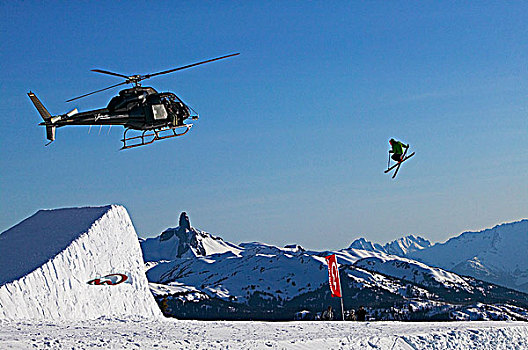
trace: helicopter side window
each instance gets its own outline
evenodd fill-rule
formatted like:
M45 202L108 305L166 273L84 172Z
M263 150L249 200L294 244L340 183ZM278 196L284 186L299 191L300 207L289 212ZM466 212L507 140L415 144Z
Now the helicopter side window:
M152 107L152 109L154 120L166 119L168 114L167 115L167 111L164 105L162 104L154 104L150 107Z

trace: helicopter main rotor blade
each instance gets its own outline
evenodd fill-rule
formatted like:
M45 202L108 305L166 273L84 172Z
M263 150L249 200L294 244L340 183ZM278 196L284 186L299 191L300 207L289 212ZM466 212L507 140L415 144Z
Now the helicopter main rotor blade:
M91 71L100 73L105 74L111 75L128 79L129 77L122 74L112 72L104 70L96 69L92 69Z
M91 92L74 98L68 100L65 102L70 102L87 96L100 92L113 88L118 86L123 85L128 83L126 80L125 82L119 83L106 88Z
M219 60L238 55L241 53L235 53L233 54L232 54L216 58L184 66L168 70L150 74L143 76L143 79L147 79L156 76L164 74L171 73L176 71L185 69L193 67L199 65Z
M136 85L136 87L141 85L139 83L143 80L156 76L169 73L189 68L203 64L235 56L241 53L235 53L233 54L227 55L207 60L172 69L155 73L143 75L138 75L128 76L121 74L99 69L92 69L91 71L104 74L120 77L126 79L124 82L113 85L109 87L94 91L71 99L70 99L65 102L70 102L100 92L120 86L126 84L132 83Z

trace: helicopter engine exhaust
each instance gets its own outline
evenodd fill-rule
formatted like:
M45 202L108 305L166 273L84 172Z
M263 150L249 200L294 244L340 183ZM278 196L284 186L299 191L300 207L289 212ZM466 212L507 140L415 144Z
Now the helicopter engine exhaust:
M74 109L69 112L65 114L68 115L66 116L70 117L78 113L78 112L77 108Z

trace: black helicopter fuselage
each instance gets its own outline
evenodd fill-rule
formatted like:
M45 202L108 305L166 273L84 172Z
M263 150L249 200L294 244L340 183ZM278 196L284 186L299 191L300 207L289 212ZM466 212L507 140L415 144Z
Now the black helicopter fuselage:
M184 121L189 118L198 119L197 115L191 116L190 110L192 109L174 94L170 92L159 93L151 87L141 87L141 81L154 77L239 55L239 53L231 54L154 73L127 75L100 69L91 69L95 72L125 79L120 83L67 100L69 102L82 98L126 84L135 84L132 88L121 90L118 96L113 97L105 108L78 113L77 109L62 115L51 115L34 93L30 91L28 95L43 120L39 125L46 126L46 138L50 141L47 145L55 140L56 129L64 126L73 125L120 125L125 128L122 141L124 146L120 149L125 149L147 145L156 141L185 135L193 125ZM127 136L128 131L132 131L132 136ZM139 135L133 136L135 131L139 131Z
M172 128L184 125L184 121L190 117L190 110L176 95L170 92L159 93L151 87L144 87L139 86L120 91L118 96L113 97L106 108L77 113L70 116L66 114L61 116L58 120L54 120L53 125L59 127L70 125L121 125L127 128L137 130L151 130L166 127ZM48 123L44 122L40 125L45 125Z

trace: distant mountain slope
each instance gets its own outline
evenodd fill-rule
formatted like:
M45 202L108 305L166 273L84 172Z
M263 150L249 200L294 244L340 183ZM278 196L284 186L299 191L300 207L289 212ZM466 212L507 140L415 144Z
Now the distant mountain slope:
M492 228L477 232L466 232L450 239L444 243L437 243L433 245L426 239L411 235L388 243L384 245L368 241L364 238L357 239L349 246L351 248L396 255L420 261L428 265L437 267L463 275L469 276L524 292L528 292L528 236L528 219L499 225Z
M364 238L360 238L351 243L350 248L360 249L379 252L401 256L405 256L410 253L416 251L425 249L431 246L431 242L424 238L417 236L412 235L408 235L408 236L395 240L386 244L382 246L381 244L375 243L369 241Z
M413 252L422 250L432 246L431 242L424 238L418 236L410 235L388 243L384 246L386 253L401 256L407 255Z
M446 288L456 288L465 290L469 292L473 291L471 285L463 278L454 273L443 270L439 268L435 268L414 260L397 257L385 257L383 258L377 257L363 259L356 262L354 266L364 268L368 270L377 272L411 282L424 286L435 286L440 285Z
M438 243L429 248L408 253L407 257L421 261L429 265L435 266L464 275L467 275L528 293L528 220L524 219L518 222L506 223L478 232L466 232L443 243Z

